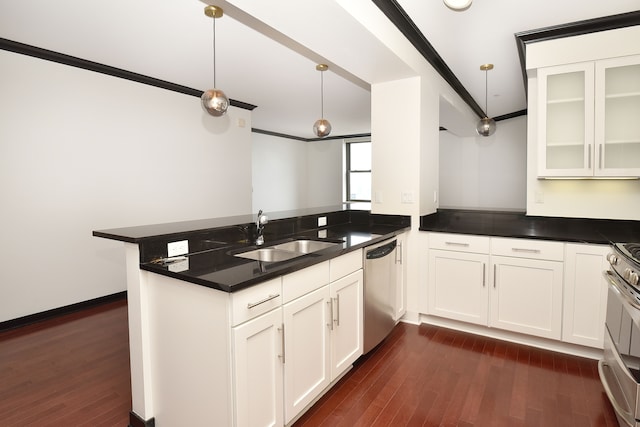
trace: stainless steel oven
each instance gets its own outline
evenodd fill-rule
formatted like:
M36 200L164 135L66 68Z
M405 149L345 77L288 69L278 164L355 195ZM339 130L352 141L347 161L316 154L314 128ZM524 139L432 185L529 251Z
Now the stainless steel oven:
M639 284L640 264L640 244L625 243L612 244L612 251L607 257L610 267L604 274L608 284L608 294L603 359L598 363L599 374L606 393L616 413L620 426L640 427L640 288Z

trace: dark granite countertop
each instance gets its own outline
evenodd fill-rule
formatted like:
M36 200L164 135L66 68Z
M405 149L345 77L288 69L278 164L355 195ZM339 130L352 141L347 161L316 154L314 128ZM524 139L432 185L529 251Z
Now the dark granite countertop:
M640 221L573 218L528 216L524 213L518 212L484 211L449 209L440 209L435 213L421 217L420 226L420 231L428 231L480 235L504 237L526 238L573 242L604 244L609 244L613 242L640 242Z
M255 219L252 215L224 218L94 231L94 236L138 244L140 249L140 269L227 292L234 292L273 278L296 271L385 240L410 229L410 216L377 215L361 210L351 210L348 206L335 209L320 208L309 210L270 214L270 219L264 230L265 240L264 247L296 239L308 239L333 242L334 246L285 261L275 262L257 261L233 256L237 253L255 249L249 232ZM167 243L184 239L189 241L189 252L183 260L164 265L160 260L167 257ZM317 227L319 216L327 217L327 226Z

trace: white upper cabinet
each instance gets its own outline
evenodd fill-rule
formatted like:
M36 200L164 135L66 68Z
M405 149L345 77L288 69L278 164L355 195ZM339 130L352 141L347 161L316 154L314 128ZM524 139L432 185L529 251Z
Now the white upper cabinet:
M538 120L537 124L538 144L538 177L640 177L640 99L640 55L539 68L537 72Z
M595 175L608 176L640 176L640 55L599 61L595 63L595 115L597 119L595 123L595 139L598 163L595 167Z

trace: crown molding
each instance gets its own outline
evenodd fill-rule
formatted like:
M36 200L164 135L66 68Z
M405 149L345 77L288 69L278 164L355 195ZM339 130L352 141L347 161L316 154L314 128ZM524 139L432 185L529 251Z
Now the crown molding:
M41 59L116 77L152 86L200 98L202 95L203 91L174 83L118 68L80 58L45 49L10 40L2 38L0 38L0 50L4 50ZM230 105L249 110L253 110L257 106L240 101L230 99Z
M527 44L544 41L587 34L592 33L640 25L640 10L626 13L591 19L526 31L515 33L515 35L525 90L527 94L526 51Z

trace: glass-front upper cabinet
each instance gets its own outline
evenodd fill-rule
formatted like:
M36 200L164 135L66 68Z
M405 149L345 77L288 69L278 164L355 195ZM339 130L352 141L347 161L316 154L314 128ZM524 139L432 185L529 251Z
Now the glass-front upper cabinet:
M594 67L592 62L542 68L538 70L539 107L538 130L539 139L538 162L538 175L542 177L567 176L566 177L592 175L592 161L591 157L593 140L594 90L593 81Z
M598 163L595 167L595 176L640 176L640 56L632 56L598 61L595 65L595 115L597 119L595 123L595 139Z
M640 56L628 57L542 68L538 69L538 157L538 177L640 177Z

